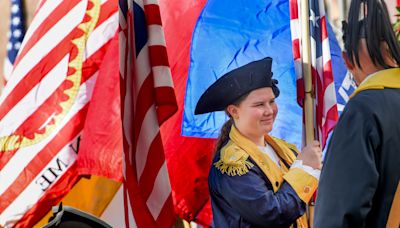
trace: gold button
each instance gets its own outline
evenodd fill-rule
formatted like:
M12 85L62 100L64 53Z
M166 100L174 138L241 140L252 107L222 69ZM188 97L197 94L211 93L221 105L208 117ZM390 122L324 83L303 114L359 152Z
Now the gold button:
M305 186L304 189L304 193L309 193L311 189L309 186Z

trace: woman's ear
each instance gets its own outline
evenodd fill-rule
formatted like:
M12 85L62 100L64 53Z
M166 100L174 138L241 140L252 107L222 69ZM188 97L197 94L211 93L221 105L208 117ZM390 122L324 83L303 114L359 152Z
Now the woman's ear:
M228 107L226 109L227 113L234 119L238 119L239 118L238 114L238 110L237 106L230 104L232 105L228 105Z

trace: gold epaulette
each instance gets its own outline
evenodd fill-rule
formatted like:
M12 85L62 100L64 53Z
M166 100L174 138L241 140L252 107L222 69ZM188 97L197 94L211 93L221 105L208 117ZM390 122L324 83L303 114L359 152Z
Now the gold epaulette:
M249 172L250 169L254 166L251 162L247 161L249 155L242 149L230 141L227 145L222 148L221 151L220 159L218 162L214 163L214 166L223 174L225 173L230 176L243 175Z
M284 140L271 136L277 143L282 144L283 144L290 149L295 151L295 152L299 153L299 152L295 144L293 144L289 143Z

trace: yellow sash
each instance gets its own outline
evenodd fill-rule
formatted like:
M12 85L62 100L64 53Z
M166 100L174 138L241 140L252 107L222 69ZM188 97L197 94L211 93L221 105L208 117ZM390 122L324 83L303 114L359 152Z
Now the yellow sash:
M365 90L374 89L395 88L400 88L400 68L394 68L390 69L384 70L378 72L374 75L369 78L358 87L353 93L350 97L352 98L353 97L358 93Z
M263 172L271 183L273 188L273 192L277 192L284 181L283 176L288 170L286 166L282 162L283 159L290 167L296 158L296 157L289 147L295 147L290 145L282 140L265 135L265 139L268 144L273 148L281 160L281 169L277 164L271 160L271 158L260 151L256 144L255 144L245 137L241 135L239 131L233 125L229 135L232 142L245 151L254 161ZM305 214L296 220L297 227L302 228L308 228L307 218Z

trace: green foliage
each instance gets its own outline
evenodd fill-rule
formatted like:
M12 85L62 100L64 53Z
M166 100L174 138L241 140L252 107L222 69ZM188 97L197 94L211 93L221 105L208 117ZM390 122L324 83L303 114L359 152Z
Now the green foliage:
M397 19L395 23L393 24L393 28L395 32L397 38L400 43L400 6L397 6L396 9L397 9L397 13L396 15Z

